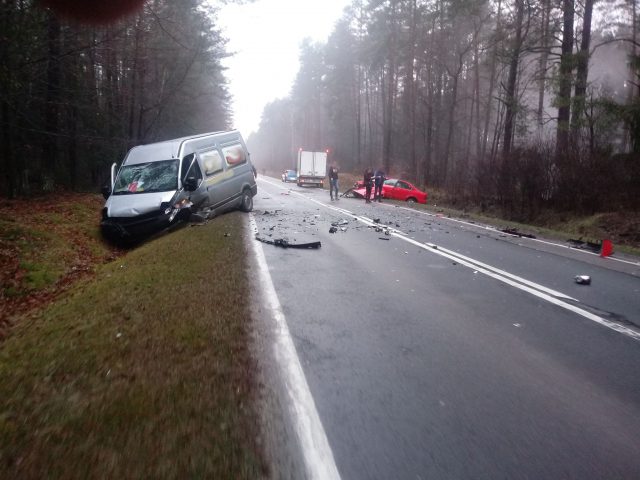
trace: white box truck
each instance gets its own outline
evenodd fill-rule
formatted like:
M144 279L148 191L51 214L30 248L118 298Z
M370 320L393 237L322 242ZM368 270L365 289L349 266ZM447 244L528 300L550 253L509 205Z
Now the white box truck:
M317 152L309 151L305 151L300 149L298 153L298 161L297 165L298 173L297 186L303 186L308 185L312 186L323 187L323 185L327 170L327 151L321 151Z

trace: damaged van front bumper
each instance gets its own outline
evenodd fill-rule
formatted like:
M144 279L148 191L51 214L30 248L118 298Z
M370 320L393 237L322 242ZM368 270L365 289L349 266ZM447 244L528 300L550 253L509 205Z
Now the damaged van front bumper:
M100 225L102 233L105 238L113 243L127 245L139 242L155 234L163 231L189 220L191 213L191 204L189 203L180 206L179 208L168 206L163 206L159 209L148 213L130 217L109 217L106 213L106 208L103 212L103 217Z

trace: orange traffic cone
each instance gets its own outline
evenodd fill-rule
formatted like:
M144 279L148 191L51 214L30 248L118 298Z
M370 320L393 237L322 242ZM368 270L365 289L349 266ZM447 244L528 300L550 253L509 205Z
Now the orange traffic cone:
M613 246L611 240L606 239L602 241L602 244L600 256L604 258L610 256L613 252Z

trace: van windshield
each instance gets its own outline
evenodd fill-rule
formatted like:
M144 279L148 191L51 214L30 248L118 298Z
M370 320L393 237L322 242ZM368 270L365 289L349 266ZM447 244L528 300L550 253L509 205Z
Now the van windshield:
M118 195L169 191L177 190L178 186L178 159L158 161L131 165L126 165L121 168L112 193Z

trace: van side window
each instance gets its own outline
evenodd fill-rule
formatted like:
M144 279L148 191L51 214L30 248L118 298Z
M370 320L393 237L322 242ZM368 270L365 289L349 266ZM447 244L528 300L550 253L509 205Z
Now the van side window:
M209 176L216 174L223 170L222 160L218 151L216 150L210 150L205 152L201 152L199 155L203 165L206 175Z
M241 144L233 144L222 148L223 155L228 166L232 167L243 164L247 161L244 149Z
M194 177L199 180L202 179L202 174L199 166L194 154L191 154L184 157L182 161L181 171L182 173L182 182L189 176Z

